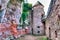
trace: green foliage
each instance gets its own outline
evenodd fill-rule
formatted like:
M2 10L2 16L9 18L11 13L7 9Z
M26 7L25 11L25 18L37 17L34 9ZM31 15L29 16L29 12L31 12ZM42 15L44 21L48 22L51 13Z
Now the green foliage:
M25 21L28 15L27 12L23 12L22 15L22 20Z
M32 9L32 4L26 3L24 3L23 6L23 12L24 12L28 11Z
M29 14L28 12L32 9L32 4L27 3L23 3L23 10L20 22L23 21L22 25L24 25L25 24L26 26L25 22L24 22L27 18Z
M43 40L47 40L47 38L45 37L43 38L41 39Z
M47 37L41 37L43 38L39 38L36 40L48 40Z

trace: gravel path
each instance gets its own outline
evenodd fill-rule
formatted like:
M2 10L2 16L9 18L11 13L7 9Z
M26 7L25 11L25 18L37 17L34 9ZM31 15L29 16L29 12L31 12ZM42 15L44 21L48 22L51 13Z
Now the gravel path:
M26 37L25 35L25 40L35 40L36 38L35 37L31 35L27 35Z

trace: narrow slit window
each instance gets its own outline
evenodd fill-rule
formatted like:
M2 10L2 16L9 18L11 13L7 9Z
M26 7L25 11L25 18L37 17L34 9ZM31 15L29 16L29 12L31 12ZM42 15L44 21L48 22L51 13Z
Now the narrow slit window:
M40 31L36 32L39 33L40 33Z
M40 26L37 26L37 28L40 28Z
M57 39L57 31L55 31L55 36Z

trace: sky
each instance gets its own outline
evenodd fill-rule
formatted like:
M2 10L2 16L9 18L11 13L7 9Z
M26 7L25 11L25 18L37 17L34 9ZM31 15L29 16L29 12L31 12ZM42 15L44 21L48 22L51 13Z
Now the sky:
M47 11L51 0L28 0L28 2L33 4L33 5L38 1L40 1L44 6L45 15L47 15Z

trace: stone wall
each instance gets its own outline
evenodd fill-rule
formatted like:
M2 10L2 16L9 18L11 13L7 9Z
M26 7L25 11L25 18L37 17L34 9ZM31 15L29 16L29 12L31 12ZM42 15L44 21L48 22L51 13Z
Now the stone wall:
M49 37L50 39L52 39L52 40L60 40L59 38L59 34L60 32L56 31L60 29L60 26L59 25L60 25L59 15L60 15L60 3L59 3L60 1L59 0L55 0L55 1L54 0L51 0L51 3L50 3L50 11L48 10L49 12L48 13L49 15L47 16L47 19L46 19L46 35L47 35L47 37ZM53 2L52 1L53 1Z

